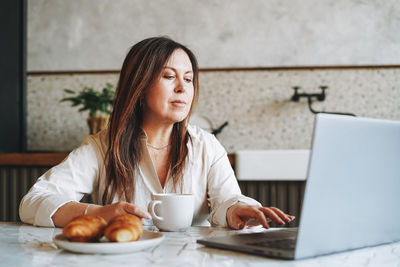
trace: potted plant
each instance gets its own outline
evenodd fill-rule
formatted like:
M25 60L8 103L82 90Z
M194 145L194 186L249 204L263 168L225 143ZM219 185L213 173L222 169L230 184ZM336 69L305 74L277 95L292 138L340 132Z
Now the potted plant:
M93 90L93 88L85 87L78 93L70 89L64 89L64 92L73 96L63 98L60 102L68 101L72 102L72 106L82 106L79 110L80 112L84 111L89 110L89 115L87 121L91 134L97 133L99 131L107 127L108 122L112 107L114 96L113 84L107 83L101 92Z

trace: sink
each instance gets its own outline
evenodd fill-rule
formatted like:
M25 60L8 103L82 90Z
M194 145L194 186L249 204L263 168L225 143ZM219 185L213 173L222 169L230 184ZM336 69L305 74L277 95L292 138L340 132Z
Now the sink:
M280 180L305 180L307 176L307 171L310 153L310 150L240 150L235 153L235 172L238 180L265 181L271 180L275 181Z

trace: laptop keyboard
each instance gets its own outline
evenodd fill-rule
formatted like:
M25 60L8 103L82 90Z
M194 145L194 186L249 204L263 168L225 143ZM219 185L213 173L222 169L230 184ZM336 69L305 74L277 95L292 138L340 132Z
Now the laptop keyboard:
M274 240L259 242L255 243L251 243L248 245L257 246L273 248L284 249L290 250L294 249L296 244L296 240L294 239L281 239L279 240Z

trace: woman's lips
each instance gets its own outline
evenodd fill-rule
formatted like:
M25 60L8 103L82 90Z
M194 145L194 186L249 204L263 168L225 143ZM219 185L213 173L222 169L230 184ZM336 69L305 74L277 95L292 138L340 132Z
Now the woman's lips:
M175 100L171 102L172 105L176 107L184 107L186 106L186 102L181 100Z

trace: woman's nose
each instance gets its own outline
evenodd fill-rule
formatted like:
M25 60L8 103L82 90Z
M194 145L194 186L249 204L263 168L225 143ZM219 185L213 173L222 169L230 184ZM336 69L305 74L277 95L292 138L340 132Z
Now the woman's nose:
M183 93L185 90L185 84L183 79L177 79L177 83L175 87L175 92L178 93Z

